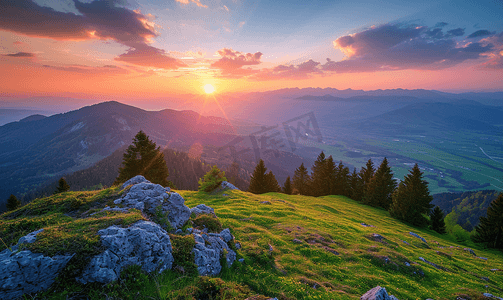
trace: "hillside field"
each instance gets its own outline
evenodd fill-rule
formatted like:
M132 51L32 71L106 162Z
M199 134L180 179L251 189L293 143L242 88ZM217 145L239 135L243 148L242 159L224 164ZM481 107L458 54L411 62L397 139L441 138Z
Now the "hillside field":
M78 297L86 294L95 299L247 299L269 299L258 295L282 299L356 299L378 284L400 299L454 299L459 295L468 295L473 299L484 299L481 294L486 292L503 297L503 254L495 250L486 250L475 244L461 245L445 236L430 230L411 227L390 217L387 211L366 206L342 196L311 197L273 193L258 195L240 191L225 191L216 195L190 191L177 191L185 198L187 206L192 207L202 203L213 207L224 228L229 227L242 248L237 251L237 259L244 258L244 262L237 261L216 278L201 278L190 273L170 270L160 274L145 274L133 267L126 269L120 281L103 286L93 284L85 286L61 279L47 292L32 295L34 299L86 299ZM52 255L64 252L65 247L76 249L91 245L82 254L95 252L100 247L94 232L115 223L126 225L145 217L137 211L89 216L89 212L95 211L121 195L118 186L103 190L87 192L69 192L37 200L17 210L0 216L0 237L8 244L15 244L19 237L41 227L47 229L37 237L37 242L25 247ZM426 239L426 243L408 233L411 231ZM465 250L466 246L473 249L476 256ZM375 226L365 228L361 223ZM420 257L436 266L424 262ZM1 244L0 251L6 248Z

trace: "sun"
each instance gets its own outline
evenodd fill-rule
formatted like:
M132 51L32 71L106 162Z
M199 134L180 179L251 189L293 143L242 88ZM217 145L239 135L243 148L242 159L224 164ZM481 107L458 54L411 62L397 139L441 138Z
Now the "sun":
M211 94L215 92L215 88L210 84L207 84L203 87L206 94Z

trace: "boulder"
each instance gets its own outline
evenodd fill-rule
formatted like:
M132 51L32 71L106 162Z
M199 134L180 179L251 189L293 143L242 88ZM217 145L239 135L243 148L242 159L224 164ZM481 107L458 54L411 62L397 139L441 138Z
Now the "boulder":
M222 181L222 183L215 189L211 192L215 194L226 190L240 190L237 187L230 183L226 181Z
M97 232L101 237L101 241L103 246L106 250L102 253L93 257L90 263L85 269L82 274L77 280L83 284L93 282L108 283L115 280L119 277L121 270L125 267L131 265L137 265L141 266L143 270L149 273L158 270L159 273L172 267L173 262L172 249L169 236L166 231L157 224L152 222L142 220L135 223L127 228L123 228L116 226L111 226Z
M122 186L122 190L123 189L130 185L133 185L144 182L151 183L145 177L141 175L136 175L138 176L133 177L125 182Z
M197 265L198 273L203 276L210 275L217 275L221 270L220 258L224 255L224 250L226 250L226 261L228 266L232 265L236 258L236 254L228 245L225 239L229 239L230 234L230 242L233 238L228 229L224 229L220 234L214 233L207 234L199 230L195 229L194 232L194 238L196 243L193 251L195 258L195 264Z
M6 249L0 253L0 299L16 299L27 293L35 293L46 289L50 287L58 274L66 265L73 255L61 255L50 257L38 253L34 253L28 250L17 251L19 245L23 243L33 243L36 239L36 235L44 229L40 229L21 238L16 246L12 247L13 251Z
M114 201L115 204L119 204L125 206L125 208L134 208L139 210L148 212L150 214L155 215L160 212L164 214L168 214L168 218L170 223L173 228L181 228L190 217L190 210L184 203L184 199L177 192L170 192L169 188L165 188L158 184L153 184L148 181L143 181L132 186L124 196ZM136 176L131 179L132 180L140 176Z
M190 209L190 211L191 215L193 213L197 216L201 214L208 214L215 215L214 209L204 204L200 204L195 207Z
M363 296L360 297L360 300L398 300L395 296L391 295L389 295L384 287L377 286L366 292Z

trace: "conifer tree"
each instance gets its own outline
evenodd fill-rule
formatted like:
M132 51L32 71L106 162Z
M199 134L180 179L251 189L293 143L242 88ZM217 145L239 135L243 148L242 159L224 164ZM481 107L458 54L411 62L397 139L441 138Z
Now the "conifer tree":
M114 184L122 183L137 175L142 175L149 181L165 186L170 186L173 184L167 179L169 175L167 166L164 158L164 154L161 152L160 147L157 147L155 142L151 141L147 135L142 131L140 130L133 139L132 145L129 146L123 156L123 166L119 168L119 175L115 181Z
M391 204L392 200L392 194L396 188L396 183L393 178L393 174L386 158L384 158L381 164L370 181L368 185L366 190L364 202L369 205L381 207L387 210Z
M306 169L303 163L295 170L293 180L293 187L298 191L300 195L307 195L308 193L310 182L310 177L308 173L307 168Z
M59 184L54 194L56 194L68 191L70 190L70 187L64 178L63 177L59 179L58 184Z
M250 185L248 191L252 193L259 194L266 193L268 188L267 178L266 174L267 168L265 167L264 160L260 159L250 179Z
M473 238L474 241L486 244L489 248L503 249L503 192L494 200L493 200L487 210L487 217L480 217L479 219L480 221L476 228L476 233Z
M327 159L323 151L322 151L317 158L312 167L310 194L314 196L324 196L330 194L330 183L331 181L330 176L328 173L327 163Z
M6 207L8 211L14 210L20 207L21 206L21 202L17 199L17 197L12 194L11 194L7 201Z
M373 177L375 173L375 169L373 163L371 159L369 159L366 164L366 166L361 168L360 172L360 176L362 180L363 186L363 190L362 201L366 202L367 194L367 192L369 188L370 182Z
M360 177L360 173L358 173L355 167L349 179L350 191L350 198L356 201L362 201L363 193L363 187L364 187L362 178Z
M349 168L344 166L342 162L343 161L340 161L336 169L335 174L335 186L334 190L332 194L339 195L341 195L349 197L351 193L351 189L349 179L350 174L349 169Z
M199 191L210 192L212 191L220 185L223 181L227 181L227 178L225 176L225 172L220 170L216 165L214 165L211 170L206 173L203 178L199 179Z
M405 176L403 181L399 185L392 195L392 203L389 209L391 216L398 219L412 224L416 226L426 226L428 222L423 214L429 214L432 206L429 202L433 201L428 189L428 182L422 179L423 174L420 170L417 164L415 165L408 175Z
M290 176L288 176L284 184L284 186L282 190L283 190L283 193L290 195L292 194L292 185L291 181Z
M436 206L430 215L430 219L431 229L441 234L445 234L446 232L446 227L444 219L444 214L440 207Z
M266 192L280 192L281 190L281 188L273 173L271 172L273 171L269 171L266 175Z

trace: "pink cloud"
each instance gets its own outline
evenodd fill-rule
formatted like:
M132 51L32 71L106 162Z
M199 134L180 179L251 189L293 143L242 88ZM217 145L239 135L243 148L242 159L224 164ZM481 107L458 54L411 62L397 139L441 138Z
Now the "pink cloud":
M215 62L211 64L211 68L221 69L223 77L240 77L249 75L258 72L254 70L248 68L246 69L242 68L245 66L257 65L261 63L260 60L263 54L261 52L251 53L247 53L236 51L230 48L223 48L217 52L221 58Z
M208 6L201 3L200 0L175 0L175 1L185 5L190 3L194 3L195 4L199 7L208 8Z
M167 55L164 50L153 47L147 46L141 46L143 47L133 48L129 49L126 53L122 54L115 58L116 61L120 61L146 67L151 67L169 69L176 69L180 67L187 66L182 61L171 57Z

